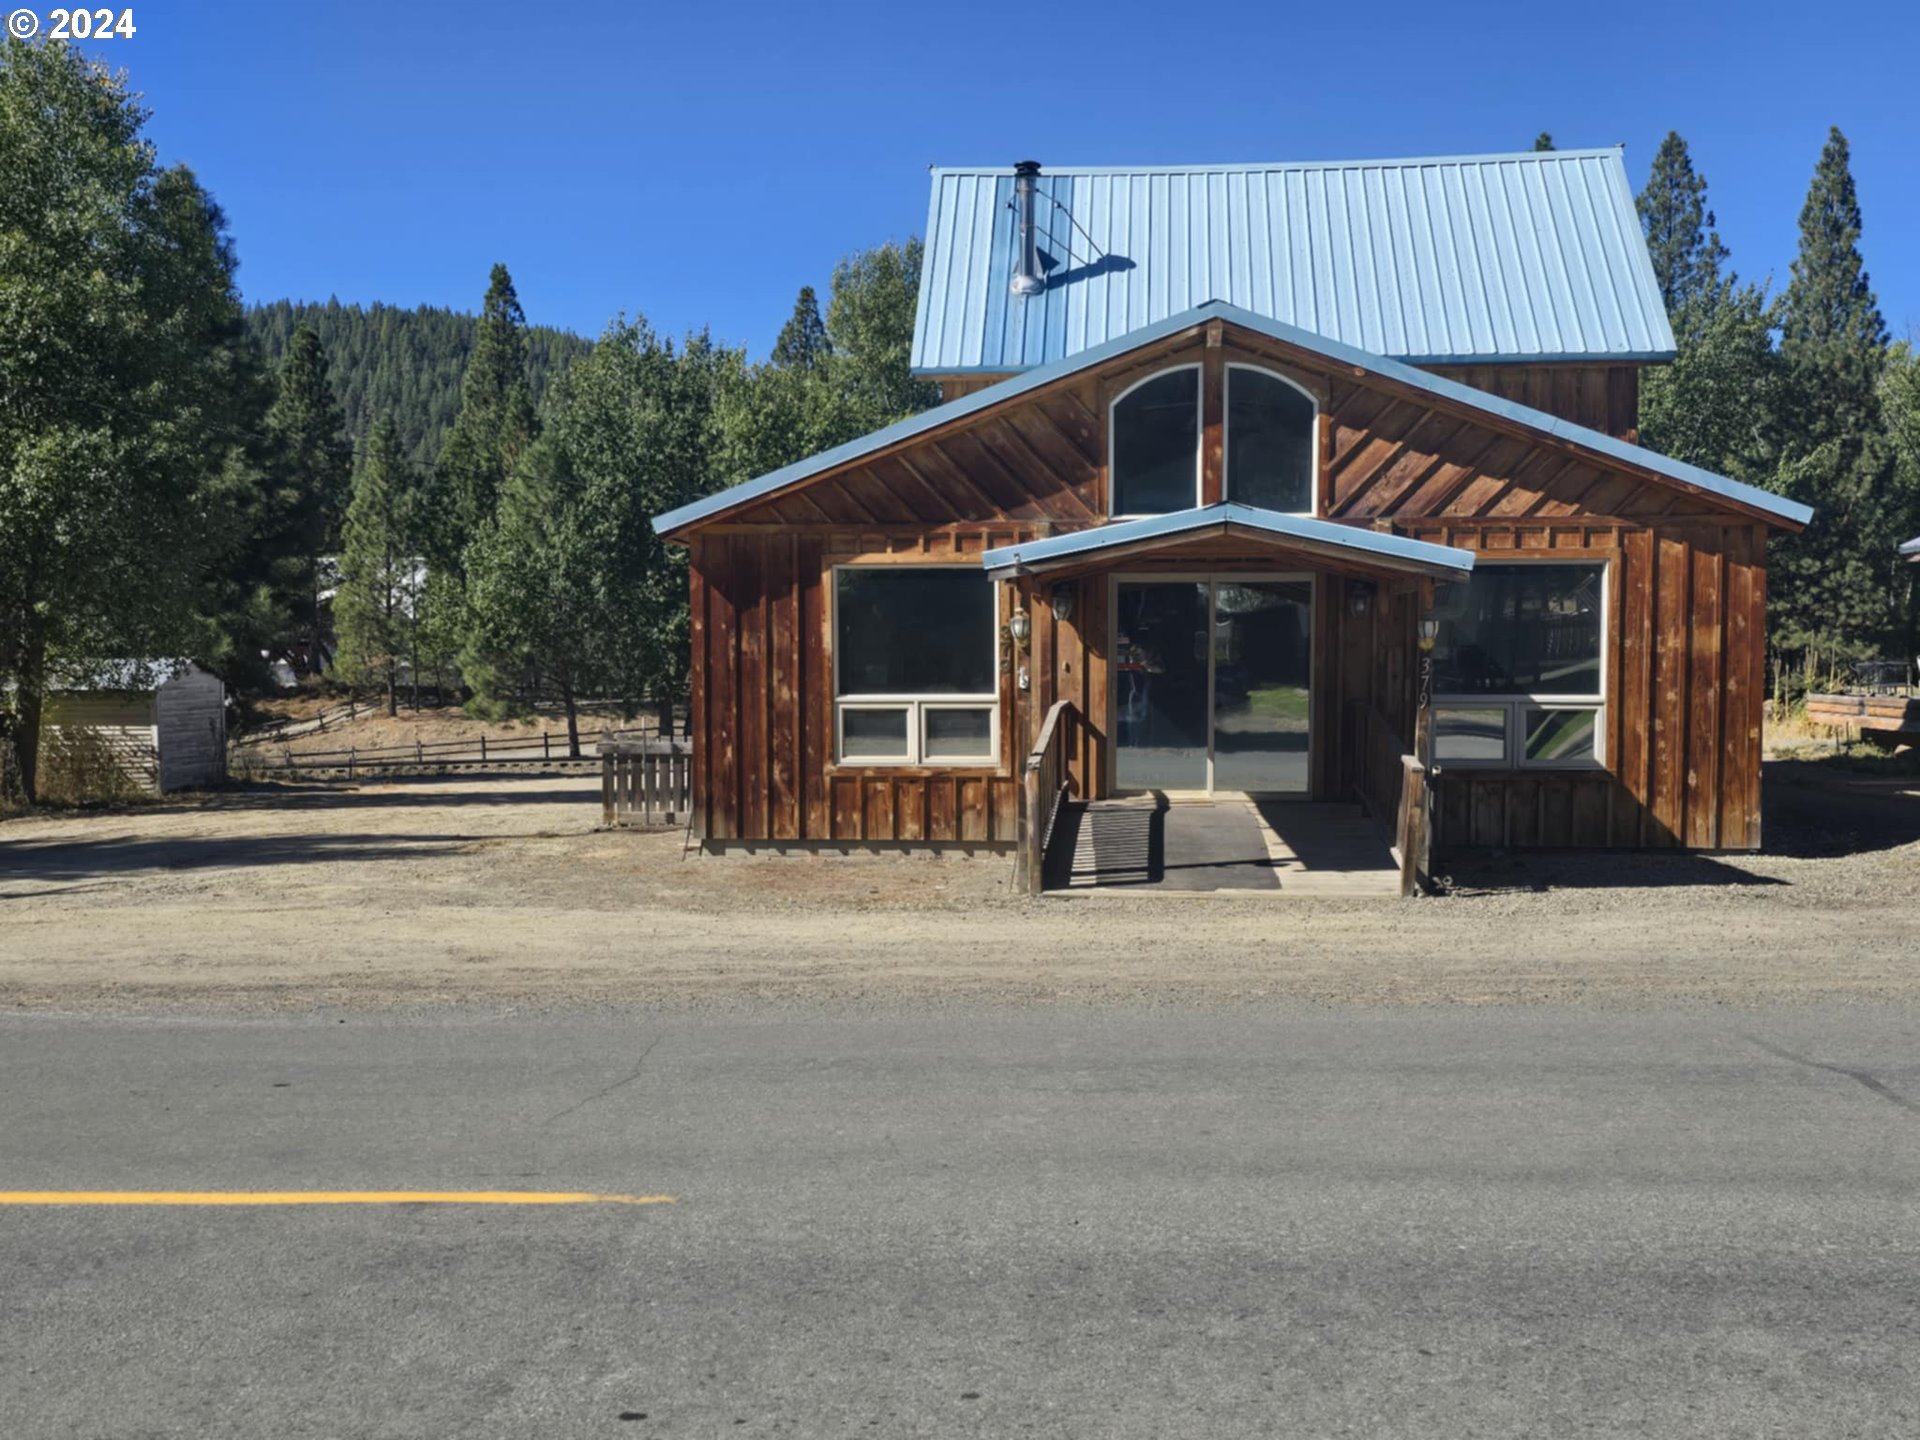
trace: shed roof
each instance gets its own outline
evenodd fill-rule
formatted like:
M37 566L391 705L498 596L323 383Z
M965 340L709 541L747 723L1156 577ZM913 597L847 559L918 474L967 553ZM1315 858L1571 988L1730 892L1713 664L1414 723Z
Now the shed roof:
M1025 301L1008 292L1019 249L1009 167L934 168L911 363L920 373L1011 372L1063 358L1214 298L1378 355L1420 364L1569 361L1658 361L1672 358L1675 346L1618 148L1328 163L1070 168L1043 172L1036 215L1049 272L1046 291Z
M986 551L981 560L992 578L1002 579L1017 573L1054 569L1115 551L1133 552L1216 534L1243 534L1279 548L1350 559L1378 568L1457 579L1473 571L1474 552L1305 516L1284 514L1238 503L1226 502L1101 526Z
M668 535L753 503L814 476L847 465L1216 318L1350 367L1385 377L1457 405L1499 417L1580 447L1597 458L1655 474L1689 489L1720 498L1788 526L1804 526L1813 514L1811 507L1719 475L1606 434L1388 358L1381 357L1219 301L1208 301L1184 312L997 383L781 469L718 492L654 517L655 532Z
M1901 544L1899 554L1911 561L1920 562L1920 536Z

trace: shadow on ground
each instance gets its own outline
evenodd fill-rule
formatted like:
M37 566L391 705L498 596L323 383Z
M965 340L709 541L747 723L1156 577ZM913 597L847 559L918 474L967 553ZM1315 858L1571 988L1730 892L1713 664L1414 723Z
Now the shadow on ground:
M1878 853L1920 842L1920 780L1906 756L1889 756L1880 764L1870 759L1769 761L1763 779L1762 858L1834 859ZM1791 882L1746 868L1737 857L1667 850L1633 851L1464 851L1442 858L1436 867L1454 893L1575 888L1673 888L1697 886L1774 887Z
M474 837L440 834L331 834L306 836L242 837L114 837L95 840L45 840L0 842L0 879L66 882L153 871L187 871L405 859L417 860L462 849L474 842ZM33 891L0 891L0 900L27 898Z

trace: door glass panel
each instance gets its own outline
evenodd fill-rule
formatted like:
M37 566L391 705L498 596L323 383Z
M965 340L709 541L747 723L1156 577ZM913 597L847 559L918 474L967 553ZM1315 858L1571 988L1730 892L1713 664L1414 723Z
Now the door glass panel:
M1204 790L1208 785L1208 585L1188 582L1121 584L1118 588L1115 670L1116 744L1116 785L1122 789Z
M1278 582L1220 581L1216 588L1214 640L1214 789L1303 793L1309 789L1309 744L1311 644L1311 582L1302 580Z

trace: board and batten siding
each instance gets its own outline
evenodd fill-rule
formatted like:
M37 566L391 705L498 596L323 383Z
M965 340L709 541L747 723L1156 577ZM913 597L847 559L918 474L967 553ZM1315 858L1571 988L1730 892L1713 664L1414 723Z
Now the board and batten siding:
M1693 522L1644 526L1413 527L1407 534L1476 550L1485 564L1545 557L1603 562L1609 566L1603 767L1595 770L1494 770L1444 766L1435 779L1435 844L1444 847L1674 847L1719 850L1756 850L1761 844L1760 769L1764 696L1766 531L1758 524Z
M1073 618L1055 625L1040 587L1022 579L1001 587L1000 617L1023 603L1033 622L1029 693L1001 674L1000 763L972 770L835 765L828 590L837 564L976 562L982 550L1105 523L1108 403L1137 379L1177 364L1266 366L1302 385L1321 405L1316 512L1327 519L1476 551L1485 563L1547 555L1608 565L1603 765L1586 770L1442 770L1435 782L1438 846L1667 846L1735 850L1759 847L1766 522L1737 504L1677 486L1525 424L1214 321L910 439L740 509L691 533L696 825L718 842L1008 843L1018 834L1019 762L1053 700L1072 699L1084 719L1068 766L1081 795L1108 794L1111 690L1107 590L1099 570L1074 579ZM1413 734L1417 618L1410 590L1383 584L1369 617L1349 615L1338 566L1317 580L1313 793L1329 800L1350 794L1364 759L1349 728L1369 704L1406 740ZM1629 367L1481 367L1447 374L1622 436L1638 379ZM1263 560L1201 545L1168 564L1239 570ZM1220 498L1216 409L1208 408L1201 503Z
M838 764L835 753L830 589L834 567L844 564L973 564L987 548L1028 538L1028 530L1005 527L954 529L931 533L846 530L828 534L745 528L699 535L691 544L691 642L695 659L690 721L694 740L693 806L699 833L710 842L1007 844L1016 838L1022 727L1008 675L1000 674L999 758L992 765L935 768ZM1012 610L1006 586L1000 586L1000 621Z

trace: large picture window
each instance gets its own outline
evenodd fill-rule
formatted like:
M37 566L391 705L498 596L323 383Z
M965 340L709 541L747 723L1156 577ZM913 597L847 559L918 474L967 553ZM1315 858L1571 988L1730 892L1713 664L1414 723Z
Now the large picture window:
M1315 438L1316 407L1312 397L1280 377L1263 370L1236 365L1227 369L1226 484L1228 500L1287 514L1311 514L1314 508Z
M1200 367L1188 366L1161 373L1125 391L1112 406L1109 460L1109 481L1113 514L1124 517L1163 514L1193 508L1199 504Z
M1483 564L1468 581L1442 587L1436 596L1437 633L1434 654L1434 758L1442 764L1502 767L1591 767L1601 763L1604 699L1605 567L1599 564Z
M997 627L995 588L980 569L892 565L842 567L834 572L834 621L837 752L842 763L971 765L993 763L998 757Z

